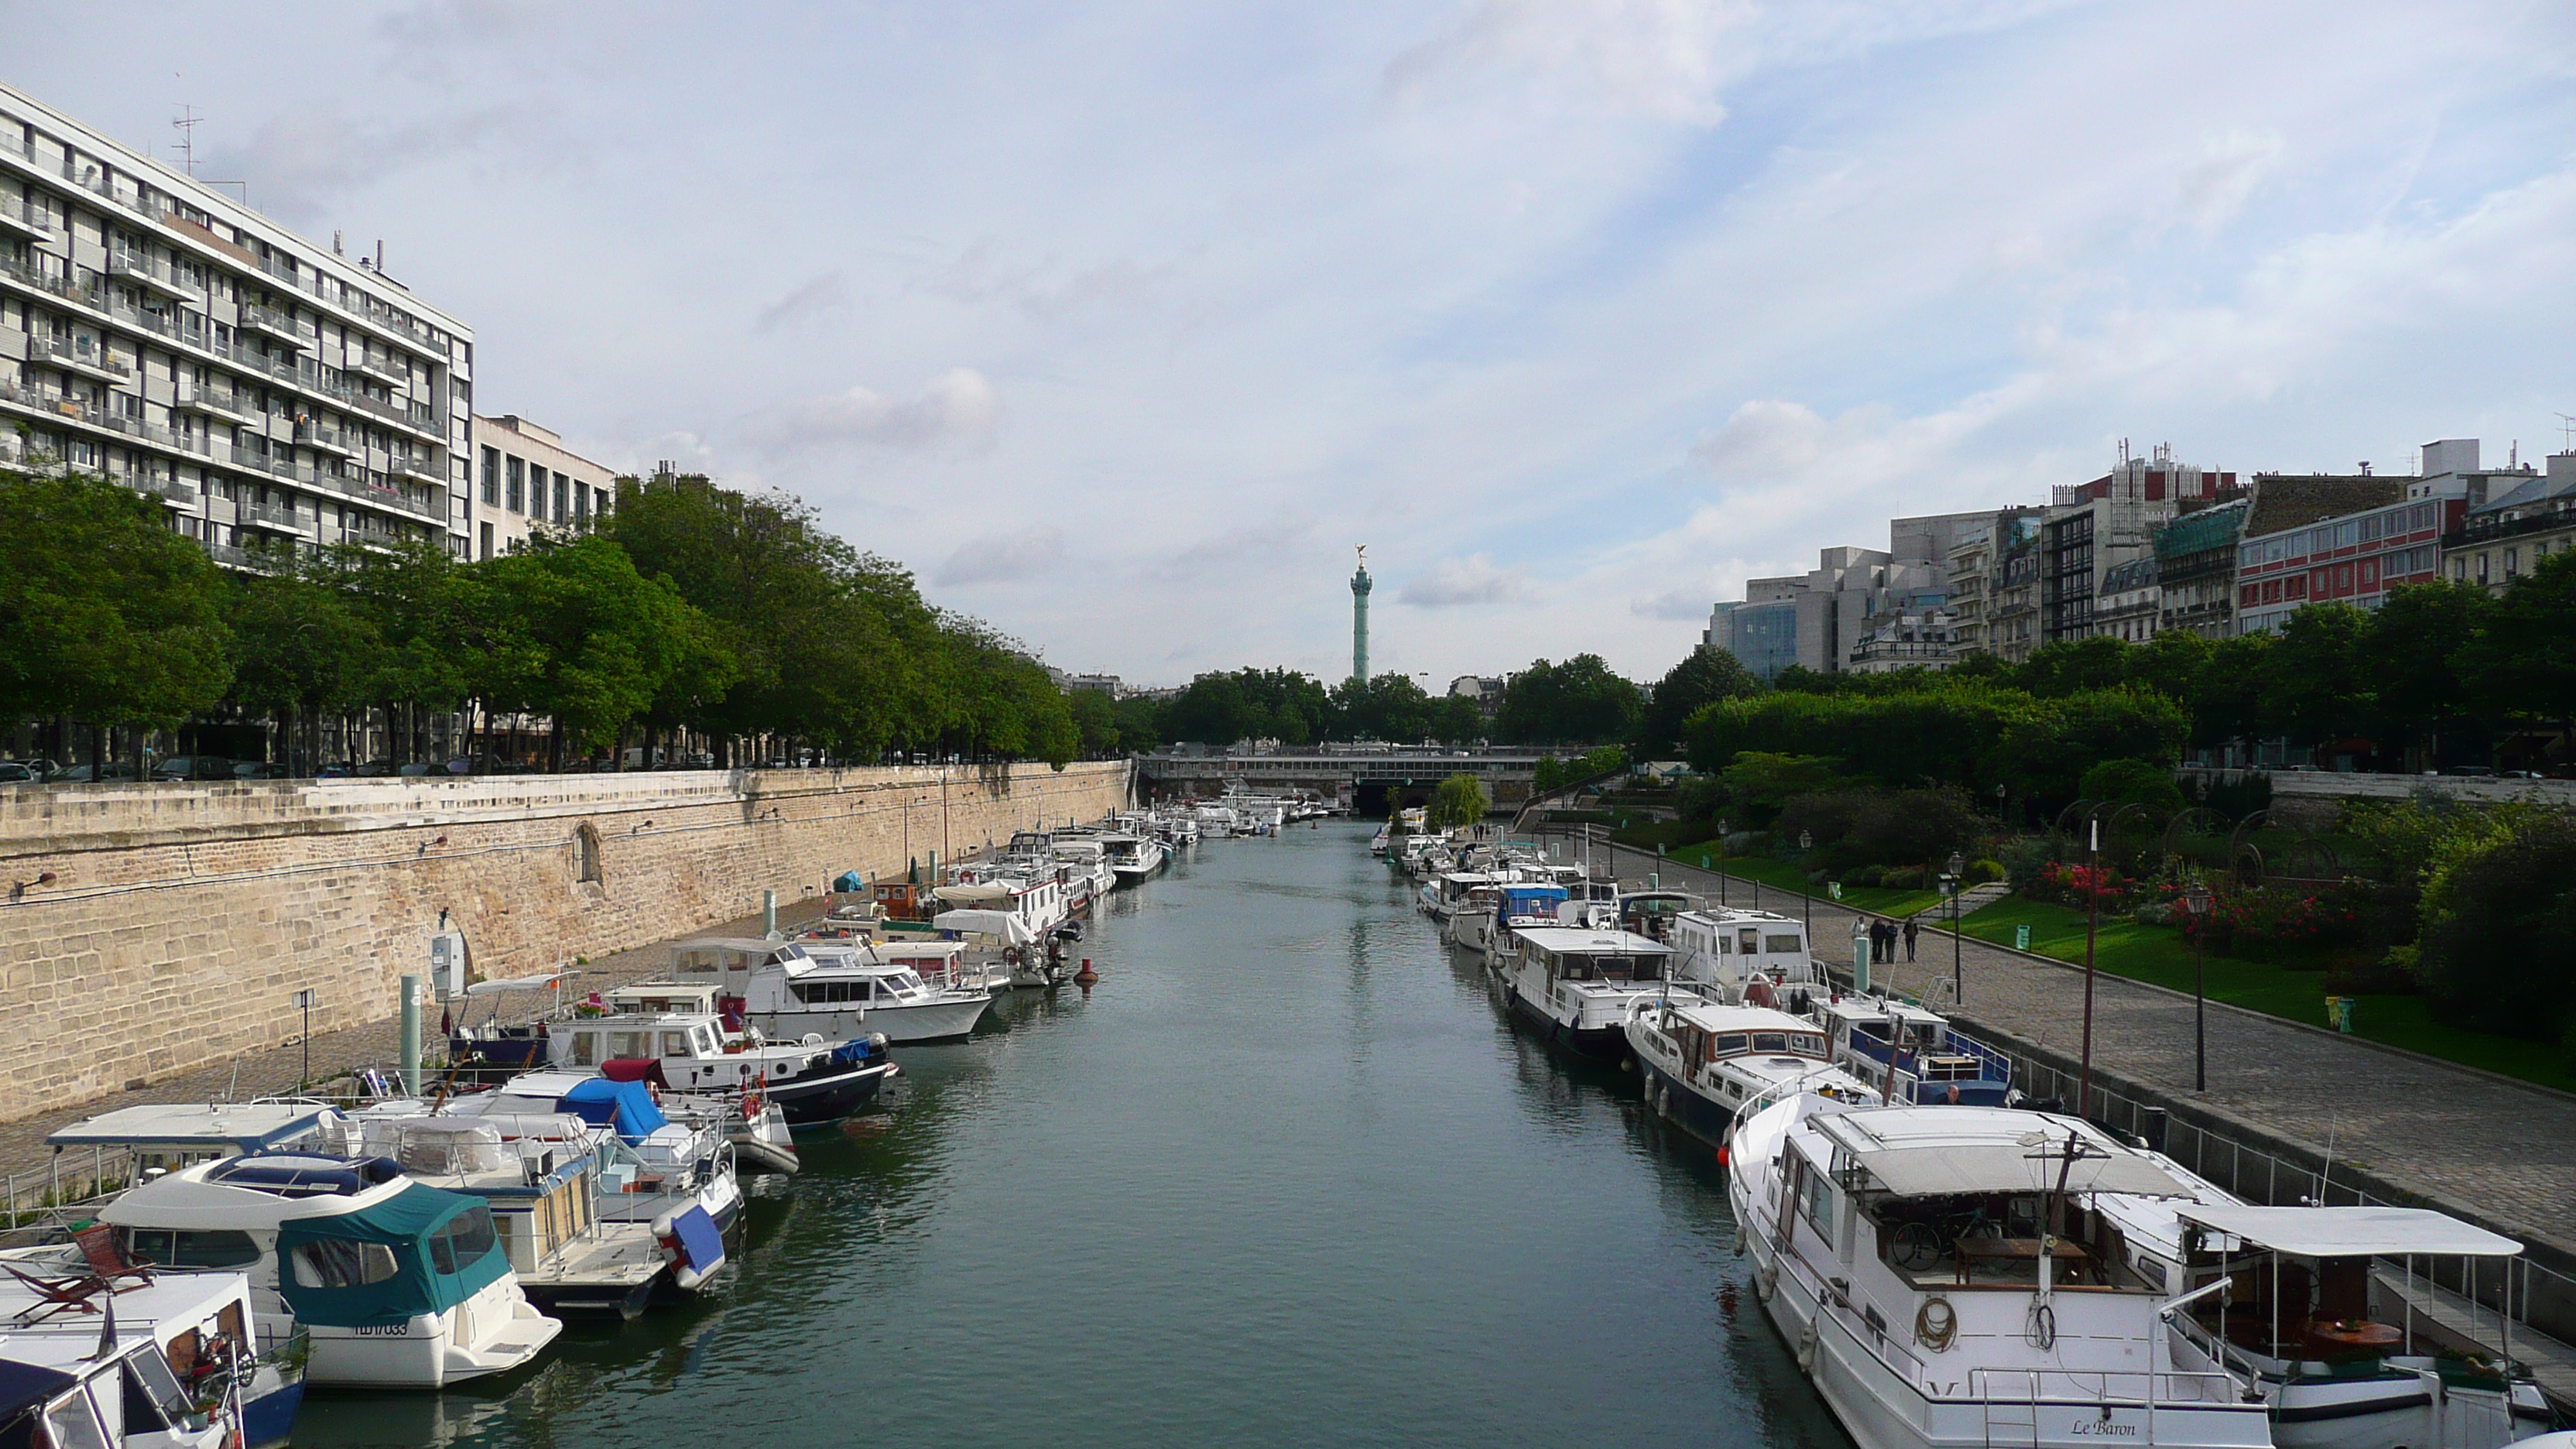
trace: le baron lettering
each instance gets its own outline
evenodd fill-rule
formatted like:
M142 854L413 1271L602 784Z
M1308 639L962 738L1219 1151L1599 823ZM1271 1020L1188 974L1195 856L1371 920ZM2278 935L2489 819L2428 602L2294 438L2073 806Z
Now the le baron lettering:
M2137 1437L2138 1427L2133 1424L2087 1419L2072 1423L2070 1432L2076 1436L2101 1437Z

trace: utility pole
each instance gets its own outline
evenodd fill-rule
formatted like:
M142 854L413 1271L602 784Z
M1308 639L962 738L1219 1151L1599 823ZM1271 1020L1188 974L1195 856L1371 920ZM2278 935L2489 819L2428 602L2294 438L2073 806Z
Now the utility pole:
M2089 1118L2090 1083L2096 974L2096 946L2101 878L2100 855L2101 824L2098 812L2088 818L2090 867L2085 968L2085 988L2078 1112L2079 1117Z

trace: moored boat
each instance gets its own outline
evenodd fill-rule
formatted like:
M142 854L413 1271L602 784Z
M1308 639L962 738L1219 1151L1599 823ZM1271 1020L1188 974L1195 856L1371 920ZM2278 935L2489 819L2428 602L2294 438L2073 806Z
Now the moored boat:
M1584 1054L1614 1059L1625 1052L1625 1026L1631 1002L1663 992L1671 949L1658 942L1625 931L1560 927L1531 927L1515 931L1517 948L1507 959L1488 960L1513 1008L1550 1039Z

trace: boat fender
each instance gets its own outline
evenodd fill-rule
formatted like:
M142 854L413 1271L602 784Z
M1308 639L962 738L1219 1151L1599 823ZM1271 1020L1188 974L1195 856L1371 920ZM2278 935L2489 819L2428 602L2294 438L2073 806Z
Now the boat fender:
M1915 1337L1918 1344L1935 1353L1947 1352L1956 1338L1958 1322L1953 1306L1944 1298L1936 1296L1925 1300L1918 1310L1914 1324Z
M1757 1272L1755 1279L1755 1285L1758 1298L1767 1305L1775 1295L1779 1266L1776 1258L1773 1263Z
M1742 1257L1748 1249L1748 1236L1744 1228L1739 1224L1733 1243L1733 1255Z
M1814 1376L1819 1336L1818 1317L1823 1310L1820 1303L1815 1314L1811 1314L1801 1333L1796 1350L1796 1360L1800 1370Z
M1022 964L1023 956L1021 948L1017 946L1006 947L1003 953L1003 958L1006 964L1015 967Z

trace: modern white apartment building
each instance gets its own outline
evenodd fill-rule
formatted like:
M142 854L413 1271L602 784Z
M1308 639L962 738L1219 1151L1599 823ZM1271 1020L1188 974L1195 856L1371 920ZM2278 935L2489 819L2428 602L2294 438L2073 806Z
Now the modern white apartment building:
M614 498L614 471L565 448L559 435L515 415L484 417L473 418L473 453L476 471L472 529L474 558L489 558L522 546L538 524L568 531L585 530L608 513Z
M434 539L461 557L468 549L467 424L471 414L472 336L464 324L415 298L374 260L347 258L5 86L0 86L0 465L47 457L161 497L176 529L200 540L219 562L242 565L253 541L380 545L401 537Z

